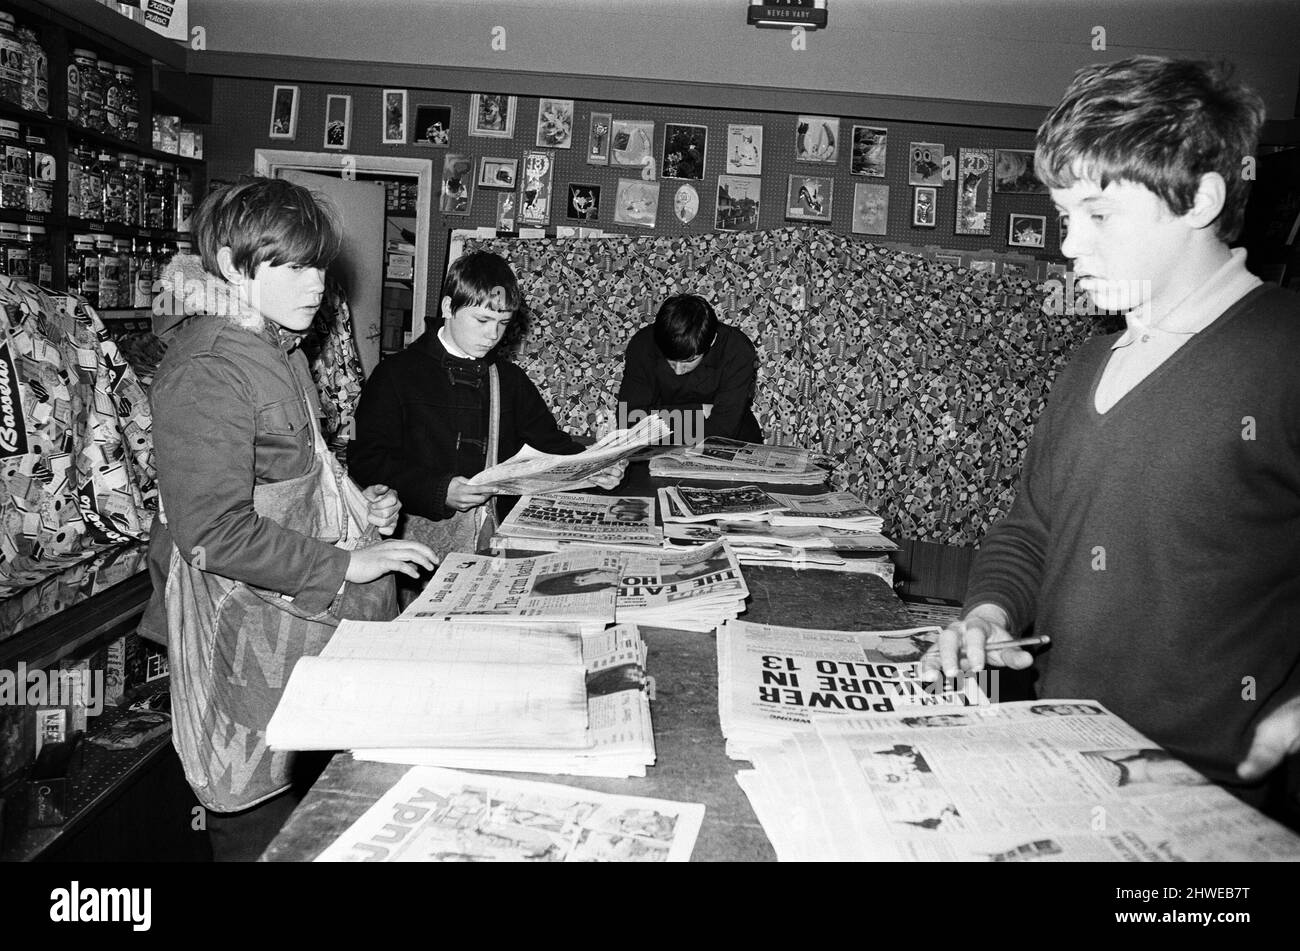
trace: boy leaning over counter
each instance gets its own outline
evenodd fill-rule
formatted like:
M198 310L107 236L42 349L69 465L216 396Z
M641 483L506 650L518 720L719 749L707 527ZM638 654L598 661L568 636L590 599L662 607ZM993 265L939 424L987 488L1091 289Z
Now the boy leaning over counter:
M150 392L161 503L151 538L149 561L154 593L141 626L142 633L169 645L174 741L188 780L204 807L215 859L257 858L313 777L295 775L295 754L267 749L264 731L296 660L320 652L341 618L388 620L397 612L390 572L416 575L434 564L432 552L417 542L375 539L391 532L400 508L396 494L381 484L361 491L344 473L321 439L319 401L299 343L320 306L324 269L340 249L337 225L306 189L279 179L253 179L214 190L193 219L199 256L178 256L166 268L171 307L156 329L169 343Z

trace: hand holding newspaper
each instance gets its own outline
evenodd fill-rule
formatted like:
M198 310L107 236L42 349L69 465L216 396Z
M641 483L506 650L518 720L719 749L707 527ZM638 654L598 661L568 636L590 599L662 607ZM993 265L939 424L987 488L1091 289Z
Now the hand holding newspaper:
M468 481L470 485L503 494L520 495L573 490L596 485L594 476L624 460L671 431L660 417L652 415L640 420L635 427L613 431L582 452L574 455L562 455L543 453L527 445L510 459L477 474Z

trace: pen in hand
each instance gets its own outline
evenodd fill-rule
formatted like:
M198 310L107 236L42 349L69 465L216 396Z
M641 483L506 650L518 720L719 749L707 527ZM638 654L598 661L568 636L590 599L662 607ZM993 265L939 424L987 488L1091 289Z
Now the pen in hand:
M1039 635L1000 642L986 643L984 648L985 652L1016 648L1020 648L1050 644L1050 637L1046 635Z

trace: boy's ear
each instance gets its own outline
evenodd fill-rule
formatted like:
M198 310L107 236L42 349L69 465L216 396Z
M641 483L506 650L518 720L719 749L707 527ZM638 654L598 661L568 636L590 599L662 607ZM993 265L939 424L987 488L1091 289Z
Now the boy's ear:
M1226 198L1226 184L1222 176L1217 172L1209 172L1202 175L1191 207L1185 217L1192 227L1200 229L1210 226L1218 217L1224 206Z
M217 260L221 273L225 280L233 285L242 284L246 278L234 265L230 246L223 246L218 249Z
M440 309L444 322L449 322L452 316L451 301L450 296L444 296L441 301Z

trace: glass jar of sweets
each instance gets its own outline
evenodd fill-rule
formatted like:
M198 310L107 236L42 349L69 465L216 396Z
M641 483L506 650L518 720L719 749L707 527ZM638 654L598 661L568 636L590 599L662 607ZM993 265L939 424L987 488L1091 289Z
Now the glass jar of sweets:
M0 208L27 211L27 183L29 156L18 122L14 120L0 119Z
M22 103L22 94L24 49L22 41L17 35L14 15L7 12L0 12L0 100L20 107Z
M121 267L112 236L105 234L95 234L95 242L99 264L99 284L98 307L105 309L118 307L121 287Z
M103 219L108 224L126 224L125 213L125 199L126 185L124 173L118 155L105 150L99 154L99 163L103 170L104 178Z
M23 27L18 32L24 51L23 67L24 71L21 100L23 108L38 113L49 114L48 77L48 57L34 30L29 27Z
M0 269L3 273L16 280L27 280L29 275L28 270L28 246L23 242L18 223L0 222Z
M123 127L122 94L118 84L115 64L101 58L97 62L98 75L104 98L104 131L110 136L121 137Z
M51 213L53 209L54 188L57 177L57 161L44 136L29 128L26 139L26 144L29 156L27 207L30 212Z
M91 79L89 74L93 73L97 81L97 58L93 52L87 49L78 48L72 51L67 71L67 108L69 120L82 127L87 127L87 118L84 111L85 92L84 84Z
M52 273L51 258L46 227L37 225L21 225L20 236L28 251L28 267L29 279L33 282L47 287L52 285Z
M98 258L93 234L82 233L74 236L72 246L68 249L66 263L67 288L70 292L82 295L93 305L98 304Z

